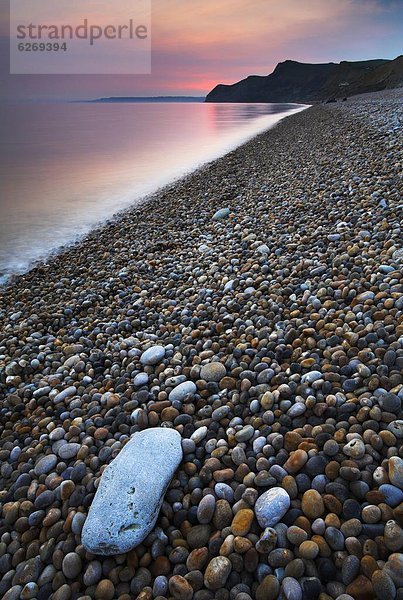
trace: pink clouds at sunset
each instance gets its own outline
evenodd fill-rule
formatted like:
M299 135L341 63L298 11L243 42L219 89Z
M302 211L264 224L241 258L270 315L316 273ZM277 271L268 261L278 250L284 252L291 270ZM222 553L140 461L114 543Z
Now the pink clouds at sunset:
M0 81L3 96L14 97L90 98L107 95L152 95L175 94L203 95L217 83L231 83L250 74L269 74L280 60L291 59L308 62L322 62L379 58L393 58L401 53L403 1L362 0L219 0L152 0L152 74L139 76L8 76L8 60L2 59ZM1 47L3 58L8 44L5 34L7 27L3 11ZM1 6L6 7L5 0L1 0Z

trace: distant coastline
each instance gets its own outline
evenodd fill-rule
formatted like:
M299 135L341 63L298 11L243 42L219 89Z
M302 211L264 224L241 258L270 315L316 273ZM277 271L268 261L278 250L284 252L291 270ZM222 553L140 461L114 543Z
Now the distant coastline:
M83 102L98 103L135 103L148 102L146 103L154 102L158 103L169 102L205 102L205 96L196 97L190 96L152 96L150 97L109 97L94 99L85 101Z

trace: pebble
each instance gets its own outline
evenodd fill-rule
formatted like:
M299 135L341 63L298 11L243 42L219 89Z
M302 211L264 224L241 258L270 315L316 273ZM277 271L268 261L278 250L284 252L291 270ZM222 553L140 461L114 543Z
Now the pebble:
M215 221L221 220L227 218L230 214L230 209L226 207L218 210L215 212L212 218Z
M212 362L202 366L200 373L200 377L204 380L208 382L218 382L226 375L226 371L225 367L222 363L218 362Z
M169 394L169 400L172 402L184 402L185 398L192 395L196 393L197 389L195 383L190 381L188 382L184 382L175 387Z
M70 552L64 557L62 565L62 570L64 575L69 579L74 579L78 576L81 571L82 566L82 562L80 556L74 552Z
M204 579L204 583L209 590L217 590L224 587L230 573L232 569L232 565L229 559L223 556L219 556L212 559L208 564L205 572Z
M34 469L35 475L39 476L44 474L48 474L50 472L54 469L56 465L58 460L56 455L52 454L45 456L39 460Z
M197 516L199 523L204 524L210 523L213 517L215 509L216 502L215 498L212 494L208 494L202 498L198 506L197 511Z
M297 580L291 577L285 577L282 582L282 590L284 595L287 600L302 600L303 595L302 594L302 590L300 585Z
M244 536L248 534L250 530L254 517L254 512L250 509L242 509L237 512L232 521L231 526L232 533L236 536Z
M143 541L154 526L163 500L163 494L182 458L181 440L177 431L164 428L152 428L135 434L104 472L82 531L82 542L86 549L94 554L109 555L127 552ZM152 478L149 470L150 464L152 465Z
M77 443L66 443L59 447L58 454L61 459L65 460L69 460L75 457L80 449L81 445Z
M403 459L397 456L392 456L388 461L388 476L391 484L398 488L403 489Z
M320 517L325 513L325 509L322 497L320 493L316 490L307 490L302 497L301 507L304 514L308 517L312 519L316 519Z
M390 484L383 484L379 487L379 491L383 494L386 504L393 508L399 505L403 500L403 491L397 487Z
M153 366L159 364L164 359L165 355L165 348L162 346L156 345L149 348L143 352L140 358L141 364L145 366Z
M344 454L355 459L359 459L363 457L365 453L365 446L362 440L358 439L353 439L344 446L343 449Z
M268 490L259 497L254 507L254 511L259 524L262 528L271 527L280 521L290 507L290 498L287 492L282 488L276 487Z
M385 600L389 598L394 599L396 596L396 588L394 582L385 570L377 570L372 574L372 578L371 580L373 588L377 598L381 600Z

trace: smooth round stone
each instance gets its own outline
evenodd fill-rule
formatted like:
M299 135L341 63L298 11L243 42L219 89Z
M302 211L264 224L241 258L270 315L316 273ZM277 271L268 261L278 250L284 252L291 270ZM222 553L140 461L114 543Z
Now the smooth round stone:
M77 443L67 443L65 444L64 444L59 448L58 453L59 457L64 460L68 460L76 456L81 447L81 445Z
M168 590L168 578L162 575L160 575L155 578L153 588L153 593L154 597L156 597L160 596L165 597Z
M381 518L381 511L378 506L374 505L369 505L365 507L364 507L362 511L362 520L366 523L377 523Z
M395 520L391 519L386 523L384 531L384 538L386 547L393 552L400 551L403 547L403 531L399 524Z
M384 570L392 579L396 587L403 587L403 553L394 553L389 556L386 564Z
M277 600L280 589L280 584L278 578L271 574L270 574L265 577L257 588L256 593L256 600Z
M342 581L346 586L353 582L358 575L360 571L360 561L358 557L353 555L348 555L344 560L342 566Z
M38 476L51 472L55 467L58 461L57 455L51 454L45 456L39 460L34 469L35 474Z
M247 462L247 460L245 452L240 446L236 446L232 451L231 456L232 461L238 466L242 464Z
M320 474L324 474L325 470L328 460L325 456L321 455L311 456L306 464L304 468L304 472L312 478Z
M290 506L290 497L286 491L282 488L274 487L263 493L257 500L254 507L255 514L259 524L262 528L271 527L277 523L278 523L288 510Z
M403 439L403 420L395 420L388 424L387 429L398 439Z
M383 484L379 487L379 491L385 496L385 503L393 508L399 505L403 500L403 491L397 487L390 484Z
M403 459L396 456L394 456L389 459L388 464L388 476L391 484L397 487L402 490L403 488Z
M314 542L310 540L307 540L302 543L299 547L299 552L301 557L308 560L313 560L317 557L319 553L319 549L318 545Z
M226 374L226 369L224 365L220 362L212 362L202 366L200 373L200 379L204 380L208 382L219 382Z
M82 544L91 553L104 555L123 554L140 544L153 528L158 517L164 494L182 458L181 437L177 431L169 428L150 428L134 434L117 456L107 467L103 473L82 531Z
M301 582L303 593L303 600L317 600L322 588L321 583L318 578L314 577L304 577Z
M20 455L22 451L22 449L18 446L16 446L11 450L9 460L10 458L10 462L13 462L17 460Z
M361 518L361 504L356 500L352 498L349 498L343 502L343 517L347 520L354 518Z
M386 571L386 569L381 570L376 570L372 575L372 579L371 579L373 588L377 597L382 600L392 599L396 597L396 587L392 579Z
M303 595L302 594L302 589L297 580L291 577L285 577L282 582L282 590L286 600L302 600Z
M399 414L402 408L401 399L396 394L388 393L380 397L380 403L383 410L387 412L393 413L397 415Z
M227 501L232 502L234 497L234 491L229 485L222 482L220 482L215 484L214 490L217 497L218 498L226 499Z
M303 494L301 505L302 511L307 517L312 519L316 519L322 516L325 510L323 500L321 494L316 490L311 489L307 491Z
M190 439L182 439L182 446L183 452L185 455L188 454L192 454L195 450L196 446L194 441Z
M40 510L49 506L54 502L55 496L54 492L50 490L44 490L40 495L36 497L34 504L35 508Z
M34 527L40 524L43 520L46 514L44 510L39 510L31 513L28 518L28 524L32 527Z
M225 405L218 408L214 410L211 416L214 421L219 421L227 417L230 411L229 407Z
M134 386L136 387L140 387L144 386L148 384L148 375L145 373L139 373L134 377L133 382Z
M308 459L308 455L306 451L298 449L291 453L288 459L284 464L284 468L288 473L293 474L297 472L304 466Z
M190 396L196 393L197 389L196 385L192 381L187 381L182 383L177 386L170 392L169 396L169 400L172 402L177 401L182 402L188 396Z
M235 536L244 536L248 534L250 530L254 517L254 512L250 509L240 509L235 515L231 524L231 528L232 532Z
M253 427L251 425L247 425L244 427L235 434L235 437L238 442L243 442L247 441L253 437L255 431Z
M355 459L359 459L363 457L365 453L365 445L363 441L359 439L354 439L349 442L343 447L343 453L350 457Z
M307 540L308 536L307 532L301 528L297 526L292 526L290 527L289 527L286 534L288 539L293 545L298 546Z
M58 427L51 431L50 435L49 433L49 438L52 442L61 440L62 439L63 439L66 433L66 432L63 427Z
M325 476L327 475L318 475L313 478L312 483L312 489L314 489L320 493L324 493L326 486L329 481L329 479Z
M315 519L311 526L313 532L317 535L323 536L326 526L324 520L320 518L316 518L318 519Z
M219 556L212 559L207 566L204 576L204 583L207 588L211 590L217 590L224 587L230 573L232 569L232 564L228 558L223 556Z
M86 519L86 515L82 513L76 513L73 518L72 524L71 525L71 529L73 533L77 535L81 534L82 529L84 525Z
M15 585L11 587L10 587L4 595L3 594L2 600L20 600L21 596L21 591L22 593L23 587L20 585Z
M322 378L323 376L321 372L317 371L311 371L311 372L304 374L301 379L301 383L306 383L310 384Z
M33 582L28 582L24 587L21 592L20 596L21 600L29 600L34 598L38 595L39 589L38 585L37 584Z
M333 457L334 456L339 452L339 446L338 444L335 440L331 439L326 441L323 447L323 450L327 456Z
M94 593L95 600L111 600L114 598L115 592L114 584L109 579L102 579L98 584L95 590L95 595Z
M190 584L183 576L179 575L175 575L169 579L169 590L171 595L175 598L179 600L191 600L193 596L193 589Z
M165 347L157 345L149 348L141 354L140 360L141 364L145 366L153 366L159 363L164 359L165 355Z
M84 585L89 586L96 584L101 580L102 576L102 566L101 562L94 560L89 563L84 573L83 578Z
M328 527L325 532L325 538L328 544L332 549L336 551L344 549L345 539L341 531L333 527Z
M202 498L198 506L197 511L197 516L199 523L203 524L207 524L211 521L214 514L216 501L212 494L208 494Z
M191 440L196 444L200 443L206 436L208 432L208 430L207 426L202 426L195 430L191 436Z
M307 408L305 404L301 402L297 402L292 406L291 406L287 413L291 418L295 418L298 417L302 415L306 412Z
M230 214L230 209L227 207L226 207L216 211L212 217L213 221L218 221L227 218Z
M80 556L74 552L69 552L64 558L62 564L62 570L64 575L69 579L74 579L80 574L82 566L82 562Z

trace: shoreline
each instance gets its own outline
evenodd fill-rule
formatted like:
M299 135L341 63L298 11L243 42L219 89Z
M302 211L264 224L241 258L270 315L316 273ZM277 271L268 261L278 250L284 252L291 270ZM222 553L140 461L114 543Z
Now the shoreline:
M99 216L99 220L90 225L83 233L77 234L58 246L54 246L37 254L25 268L17 268L13 271L6 268L0 271L0 290L12 284L20 276L27 274L34 268L54 260L67 250L85 241L87 236L102 229L105 224L118 220L129 210L143 205L156 196L161 194L166 187L170 187L217 160L224 157L230 152L243 145L261 133L268 131L283 119L307 109L309 105L290 103L290 113L285 115L273 125L259 125L262 129L257 132L245 132L241 139L236 142L228 142L218 152L213 152L216 156L205 157L199 162L181 169L175 168L169 176L164 178L158 187L146 192L135 193L130 204L123 205L114 213L107 216Z
M46 264L35 267L0 292L0 525L1 567L0 596L8 599L31 597L40 600L165 600L263 600L281 598L345 600L400 598L403 567L402 501L403 497L403 394L401 196L402 131L401 104L403 89L329 105L317 105L280 121L275 127L167 187L90 234ZM155 528L136 549L107 557L86 551L81 534L104 469L139 431L163 427L177 430L184 456L167 490ZM153 464L146 472L153 486Z

